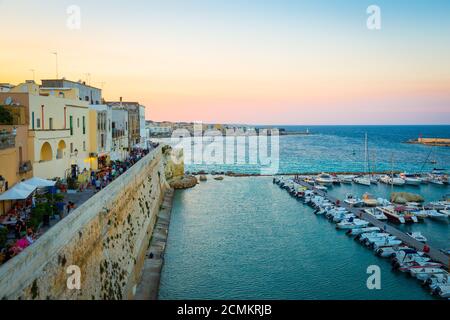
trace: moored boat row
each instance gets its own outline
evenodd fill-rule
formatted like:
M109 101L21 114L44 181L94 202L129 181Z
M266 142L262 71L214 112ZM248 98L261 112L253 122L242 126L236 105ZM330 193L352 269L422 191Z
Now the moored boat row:
M294 197L313 208L316 215L323 215L331 222L335 224L336 229L345 230L347 235L352 236L358 241L375 252L379 257L391 259L393 268L402 272L407 273L418 280L424 287L428 287L431 293L446 299L450 298L449 274L444 268L443 264L435 262L424 252L420 252L409 247L400 239L379 227L374 226L368 221L362 218L360 214L353 210L341 206L339 200L331 201L325 194L314 187L305 187L295 179L275 177L272 182L287 190ZM418 218L414 214L391 205L381 207L377 206L379 202L385 202L386 200L367 197L372 201L368 204L352 195L348 195L343 202L348 206L355 207L379 220L395 219L401 223L412 222L418 222ZM416 231L407 235L415 240L424 243L428 242L426 237ZM376 206L370 206L374 199Z

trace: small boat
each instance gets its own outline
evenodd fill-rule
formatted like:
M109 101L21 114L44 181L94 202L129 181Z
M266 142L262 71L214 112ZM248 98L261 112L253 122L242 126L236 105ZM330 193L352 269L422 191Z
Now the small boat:
M443 285L439 285L433 290L433 294L439 295L442 298L449 299L450 297L450 284L441 284Z
M416 240L420 242L425 243L428 241L426 237L421 234L421 232L408 232L407 235L408 235Z
M326 186L330 186L333 184L334 180L334 179L330 174L324 173L322 173L318 175L315 180L316 183Z
M450 210L440 210L439 213L443 214L450 218Z
M405 211L405 208L400 206L395 208L391 206L388 207L379 207L379 210L383 211L381 212L386 215L389 221L402 224L409 223L416 223L419 221L417 217L413 214L407 211Z
M354 176L344 175L346 176L338 176L339 181L344 184L350 184L352 183L354 178L356 177Z
M377 208L368 208L370 209L366 209L363 211L370 215L376 218L376 219L381 221L386 220L388 219L386 215L380 210Z
M404 183L406 183L404 179L396 177L394 177L389 179L389 184L397 186L402 186L406 184Z
M344 198L344 203L348 204L350 206L354 207L358 207L362 205L363 205L363 201L360 199L355 197L353 194L349 193L348 195L347 193L345 200Z
M422 182L422 180L418 177L416 175L404 173L399 176L404 180L406 185L419 186Z
M364 220L351 218L350 219L339 222L336 226L337 229L346 229L363 228L367 227L369 224L370 223Z
M315 185L313 188L317 190L324 191L322 192L327 192L328 189L327 188L325 185Z
M364 233L379 232L382 230L378 227L368 227L366 228L361 228L351 229L346 232L347 235L352 236L356 236Z
M414 268L409 270L411 276L417 278L418 280L425 281L433 275L441 274L445 274L447 273L444 269L438 268Z
M369 193L365 193L362 198L362 200L365 206L369 207L373 207L377 206L378 203L376 199L371 195Z
M439 212L436 210L428 210L428 217L431 219L440 221L444 221L448 220L447 215L444 214Z
M371 184L370 178L366 176L359 176L361 177L357 177L352 180L357 184L363 185L366 186L370 186Z
M393 266L399 270L399 271L404 272L408 272L412 269L431 268L441 268L442 264L434 262L428 261L407 261L409 262L401 263L397 263Z
M388 239L390 238L381 241L378 241L371 243L370 247L371 247L374 249L375 253L378 249L386 247L390 247L397 246L402 244L402 241L397 239Z
M410 248L406 246L402 246L398 247L388 247L380 248L375 252L377 256L379 256L385 258L392 258L396 256L399 251L404 250L410 250Z

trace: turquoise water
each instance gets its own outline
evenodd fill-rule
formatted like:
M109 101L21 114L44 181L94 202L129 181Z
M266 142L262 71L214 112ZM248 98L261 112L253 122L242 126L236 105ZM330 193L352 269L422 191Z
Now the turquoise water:
M279 137L279 173L287 173L332 171L336 172L343 171L363 171L365 166L364 143L365 132L368 134L370 169L376 171L396 169L411 172L428 172L435 167L442 167L447 168L450 163L450 147L433 147L421 145L407 144L403 142L412 139L417 139L420 133L425 137L441 137L450 138L450 126L325 126L295 127L285 127L286 131L304 131L308 128L313 135L305 136L291 135ZM246 157L246 163L222 164L198 163L186 165L186 171L230 171L242 173L260 173L261 166L249 161L248 141L236 141L236 148L247 147ZM431 164L429 160L436 160L438 164ZM224 147L225 158L227 151Z
M322 217L315 217L311 209L289 196L287 192L273 185L270 177L257 177L235 178L227 177L221 182L210 179L193 189L176 192L164 265L161 280L160 299L431 299L431 295L414 280L391 270L389 261L377 257L369 250L345 235ZM308 127L313 136L280 136L280 173L332 171L362 171L364 167L364 134L368 133L371 164L372 170L404 170L412 172L429 171L434 167L447 168L450 163L450 148L405 144L405 140L417 138L420 133L427 137L450 137L450 126L401 126L331 127ZM421 231L429 240L432 245L441 248L450 248L450 224L428 221L424 223L398 227L407 230ZM260 166L249 164L203 164L186 164L186 171L230 171L246 173L260 173ZM450 192L450 186L423 185L419 187L404 187L393 191L407 191L419 193L428 201L438 200ZM382 289L373 291L366 288L367 266L376 264L382 269ZM351 192L360 196L369 189L356 185L333 186L329 192L337 197L344 197L346 193ZM370 192L377 197L389 197L392 188L384 185L370 187ZM286 127L288 131L305 131L307 127ZM428 160L436 160L438 164L430 164Z
M416 281L400 273L393 272L388 261L377 257L369 250L337 230L325 218L315 216L311 209L289 196L287 192L272 184L271 177L228 178L221 182L210 179L193 189L176 192L160 288L160 299L428 299L433 298ZM381 269L382 290L368 290L366 286L367 275L366 270L369 265L378 265Z

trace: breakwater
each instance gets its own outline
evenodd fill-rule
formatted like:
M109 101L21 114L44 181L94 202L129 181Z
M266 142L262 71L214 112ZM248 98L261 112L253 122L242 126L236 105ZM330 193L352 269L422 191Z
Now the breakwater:
M0 267L0 298L5 299L130 299L134 296L144 263L149 243L165 192L169 187L165 177L174 173L167 170L170 159L168 148L160 146L151 152L106 188L92 197L51 229L18 256ZM79 288L69 285L75 276L79 279Z

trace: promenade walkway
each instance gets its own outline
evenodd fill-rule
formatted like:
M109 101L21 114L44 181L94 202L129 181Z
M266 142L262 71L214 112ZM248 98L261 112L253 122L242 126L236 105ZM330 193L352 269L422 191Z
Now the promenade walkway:
M159 288L161 273L164 261L164 256L167 240L172 207L174 192L173 188L166 191L164 198L153 232L151 240L150 247L148 251L147 258L144 263L141 280L137 288L135 296L135 300L156 300L158 297Z

